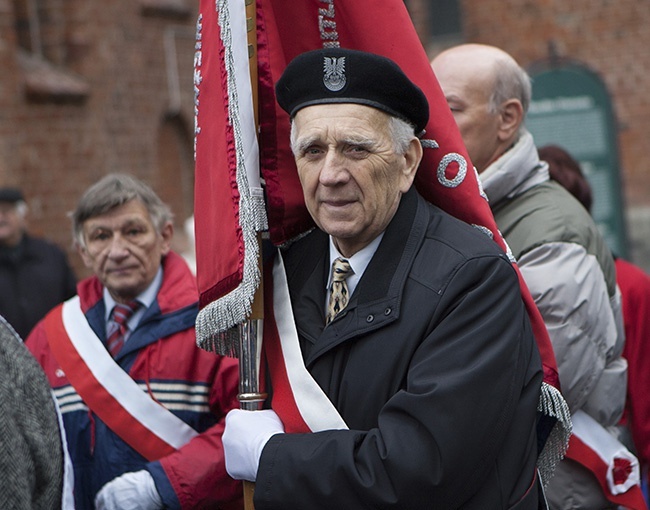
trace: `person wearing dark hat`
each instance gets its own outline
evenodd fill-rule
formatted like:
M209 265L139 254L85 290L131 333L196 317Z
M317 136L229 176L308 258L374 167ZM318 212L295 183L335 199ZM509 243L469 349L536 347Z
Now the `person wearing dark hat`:
M536 411L542 377L540 357L521 298L517 274L507 256L486 235L422 199L412 185L423 151L418 135L426 125L429 111L426 97L392 61L377 55L345 49L322 49L300 55L290 63L276 86L277 101L292 119L291 143L307 207L318 228L277 253L273 273L274 315L282 345L281 357L268 350L274 410L229 412L223 439L227 470L234 478L255 481L255 510L276 508L317 510L338 508L541 509L537 464ZM296 433L296 424L278 416L294 405L312 433ZM285 373L295 402L280 392L278 372ZM285 277L289 304L282 308L281 289Z
M52 307L76 294L76 278L62 249L50 241L30 235L27 231L26 217L28 208L21 189L3 186L0 190L0 289L0 312L24 340L35 325Z

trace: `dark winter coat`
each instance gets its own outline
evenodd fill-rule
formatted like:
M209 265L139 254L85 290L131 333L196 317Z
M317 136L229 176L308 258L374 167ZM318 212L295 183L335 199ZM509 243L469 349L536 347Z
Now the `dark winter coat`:
M57 246L45 240L25 235L18 246L14 248L0 248L0 288L4 290L0 295L0 313L12 326L20 336L24 340L38 321L43 318L50 309L76 294L76 280L64 252Z
M503 252L485 234L435 208L412 191L406 194L344 312L325 328L325 290L329 263L327 235L317 230L287 249L284 259L295 317L306 367L337 408L350 429L306 434L278 434L265 445L258 471L255 498L255 510L294 509L537 509L538 501L535 472L536 450L535 418L542 376L540 359L521 296L516 272Z

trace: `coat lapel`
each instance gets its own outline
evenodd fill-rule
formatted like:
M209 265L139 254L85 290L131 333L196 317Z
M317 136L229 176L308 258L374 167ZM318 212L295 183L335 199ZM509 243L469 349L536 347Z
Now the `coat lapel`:
M323 232L315 228L308 236L292 245L290 250L283 254L294 316L298 318L296 323L301 342L303 353L316 343L322 332L325 325L325 311L326 281L328 273L328 249L329 237Z

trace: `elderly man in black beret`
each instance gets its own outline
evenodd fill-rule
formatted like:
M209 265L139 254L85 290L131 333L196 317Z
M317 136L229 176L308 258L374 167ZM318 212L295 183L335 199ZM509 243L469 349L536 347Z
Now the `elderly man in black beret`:
M288 433L274 410L230 411L223 439L228 470L232 477L255 481L255 510L281 509L537 509L543 505L535 466L537 455L535 420L542 376L541 363L521 297L517 274L505 254L484 234L423 200L411 186L423 152L418 136L428 121L427 98L392 61L376 55L343 49L324 49L303 54L290 63L276 87L278 102L292 117L291 141L306 204L318 228L281 252L300 351L299 360L326 398L322 413L336 412L341 424L315 433Z

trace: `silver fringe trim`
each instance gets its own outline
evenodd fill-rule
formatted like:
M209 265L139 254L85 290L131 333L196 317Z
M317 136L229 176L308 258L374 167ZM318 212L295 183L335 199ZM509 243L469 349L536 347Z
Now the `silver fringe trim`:
M546 383L543 382L538 407L538 411L548 416L556 418L557 422L554 426L544 447L538 458L537 465L544 488L546 488L555 471L556 466L565 456L568 446L570 436L572 432L572 422L569 408L565 400L558 389Z
M423 148L431 149L435 149L439 148L439 144L434 140L430 139L421 139L421 144Z
M257 233L268 228L263 192L262 188L251 188L246 174L242 127L240 121L239 101L235 73L235 64L232 49L233 41L228 4L228 0L217 0L216 5L224 50L229 102L228 113L233 129L236 157L236 180L240 196L239 215L244 245L243 277L241 283L231 292L204 307L199 313L196 320L196 329L197 345L203 349L225 355L238 356L238 333L237 326L247 320L251 313L251 305L256 291L260 284L261 274L258 260L260 256Z

